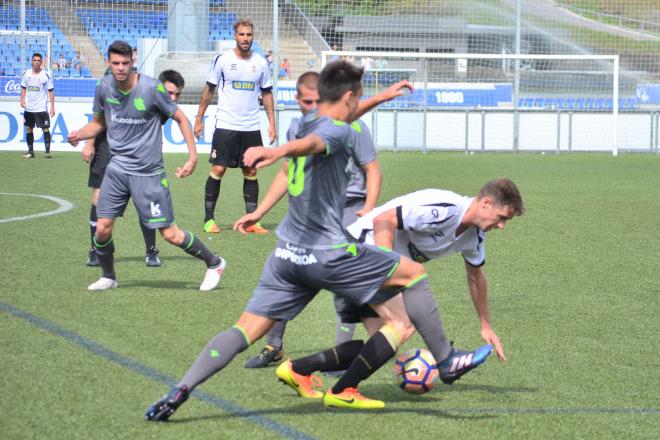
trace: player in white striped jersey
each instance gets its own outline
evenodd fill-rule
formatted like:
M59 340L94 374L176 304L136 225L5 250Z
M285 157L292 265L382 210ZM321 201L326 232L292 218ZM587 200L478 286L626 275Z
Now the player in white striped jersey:
M34 152L33 148L34 138L33 128L36 126L42 129L44 135L45 151L45 158L51 158L50 149L51 138L50 127L50 117L55 116L55 104L53 78L49 72L41 69L43 60L41 53L34 53L31 60L32 64L32 68L25 71L22 76L21 85L20 105L24 110L24 124L26 128L26 138L28 146L28 153L22 156L25 158L34 158ZM48 100L50 100L50 109L48 109Z
M502 344L490 324L487 282L482 267L485 263L484 241L485 233L493 229L502 229L508 220L524 212L522 199L515 184L509 179L503 178L488 182L475 197L464 197L450 191L435 189L422 190L396 198L371 211L348 227L348 233L365 244L384 243L395 252L421 263L461 252L465 262L468 286L480 321L482 338L488 343L485 347L493 346L500 360L506 360ZM474 359L472 353L454 350L444 330L437 303L429 291L408 295L404 304L411 321L424 340L437 362L441 380L449 385L479 364L474 364L461 368L460 364L470 364ZM282 364L278 369L278 377L282 378L286 367L288 375L303 382L315 371L325 372L343 369L354 360L350 356L338 357L337 353L351 353L346 343L322 352L291 361L289 365ZM384 324L372 308L344 302L343 308L338 304L337 311L344 321L353 322L362 321L370 334L374 334Z
M204 230L208 233L218 233L219 228L215 221L215 208L220 192L221 181L227 169L240 167L244 176L243 192L247 214L253 212L257 206L259 189L256 168L246 166L243 162L243 154L248 147L263 145L260 129L259 114L259 96L261 95L269 123L268 132L270 144L274 143L276 132L270 67L266 58L252 51L253 37L253 24L247 20L240 20L234 24L236 48L216 56L212 61L195 120L194 133L198 139L203 133L203 117L218 86L218 102L215 129L213 136L211 154L209 161L212 165L205 187L205 207ZM248 232L263 234L269 232L256 223Z

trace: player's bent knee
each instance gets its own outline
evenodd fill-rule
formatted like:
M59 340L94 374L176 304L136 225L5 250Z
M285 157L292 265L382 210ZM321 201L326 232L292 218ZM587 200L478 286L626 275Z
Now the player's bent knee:
M226 171L226 168L221 166L215 165L211 167L210 176L216 180L220 180L224 175Z
M251 178L256 179L257 175L257 171L256 168L242 168L242 172L244 177L247 178Z
M181 245L184 239L184 235L183 231L174 225L168 227L160 229L161 236L168 242L175 245Z

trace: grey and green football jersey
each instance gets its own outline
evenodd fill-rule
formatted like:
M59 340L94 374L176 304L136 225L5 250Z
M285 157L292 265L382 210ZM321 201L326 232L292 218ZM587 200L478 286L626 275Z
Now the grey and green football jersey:
M136 85L129 93L119 90L112 75L102 78L97 85L93 110L95 114L103 117L106 125L107 138L112 158L108 166L133 175L155 175L163 170L162 141L162 116L170 117L177 111L177 105L171 99L161 82L148 76L140 74Z
M346 190L353 165L353 150L355 130L351 125L325 117L320 117L314 112L301 119L299 128L295 136L299 139L311 134L321 137L326 146L325 153L289 159L288 180L289 205L287 214L277 229L278 236L284 241L313 249L329 249L348 241L342 222Z
M357 120L351 124L353 129L354 141L353 156L354 160L346 193L346 197L347 201L358 199L365 199L367 194L366 185L366 175L363 167L376 159L377 155L368 126L361 120ZM292 118L289 129L287 132L287 142L295 139L296 134L300 128L302 118Z

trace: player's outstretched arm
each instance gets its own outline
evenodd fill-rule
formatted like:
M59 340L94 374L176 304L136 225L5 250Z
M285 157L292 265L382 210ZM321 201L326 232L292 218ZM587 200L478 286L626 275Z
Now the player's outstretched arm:
M325 143L320 137L314 134L311 134L303 138L294 140L275 148L254 147L248 148L244 154L243 161L246 166L251 167L262 168L270 165L274 163L282 157L298 157L321 153L325 151Z
M105 128L105 123L103 118L99 115L95 114L92 120L87 124L80 129L70 132L67 139L69 143L73 146L77 146L80 141L88 139L95 137L101 133Z
M194 136L198 139L202 136L203 132L203 118L208 107L212 99L216 86L211 84L207 82L202 92L199 105L194 124Z
M178 108L172 117L172 119L176 121L182 133L187 145L189 153L188 161L185 163L183 167L177 167L175 175L180 178L184 178L192 174L195 169L197 161L197 153L196 146L192 131L188 120L184 113Z
M246 235L247 233L246 229L255 224L273 208L283 197L287 193L288 187L288 162L284 162L281 167L270 186L266 195L259 204L254 212L245 215L237 220L234 224L233 229L238 231Z
M393 250L395 234L398 223L396 209L392 208L383 212L374 218L373 222L374 234L374 242L376 246L384 247Z
M366 164L362 167L365 172L366 178L366 198L364 206L362 209L356 212L357 217L361 217L376 207L380 193L382 182L382 176L378 161L375 160Z
M413 92L414 89L411 83L407 80L403 80L393 84L378 94L360 101L357 112L353 116L353 120L356 120L369 111L379 105L383 103L404 95L406 90Z
M467 281L471 296L479 318L481 327L481 335L483 339L494 347L499 359L503 361L507 360L501 343L499 338L490 325L488 304L487 285L486 277L481 267L475 267L465 262Z

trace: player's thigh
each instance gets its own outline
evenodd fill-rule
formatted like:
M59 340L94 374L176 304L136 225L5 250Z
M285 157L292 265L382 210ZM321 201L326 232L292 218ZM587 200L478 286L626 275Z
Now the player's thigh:
M24 126L28 128L34 128L35 126L35 117L33 112L24 111L23 116L24 122Z
M386 282L397 266L400 255L394 252L384 252L374 246L364 244L355 243L331 250L309 250L308 261L314 260L313 264L305 265L304 272L308 278L304 281L321 289L328 290L352 303L359 304L369 303L372 297L379 291L382 284ZM303 257L297 255L298 260Z
M240 132L240 147L239 162L238 166L248 170L252 170L252 175L256 175L256 169L247 167L246 168L243 162L243 156L246 150L251 147L259 146L263 146L263 142L260 131L256 130L257 131L252 131Z
M219 165L230 168L237 168L242 159L241 140L241 132L219 128L216 128L213 134L211 152L209 162L214 165Z
M423 265L404 256L402 256L397 267L386 282L383 285L384 288L399 288L407 286L417 281L426 275L425 269Z
M123 216L124 211L130 198L129 179L129 175L121 172L112 168L108 168L103 178L100 189L97 205L97 216L100 218L115 218Z
M246 305L245 311L257 315L276 320L290 320L297 316L316 295L320 291L301 282L295 263L282 259L275 250L268 258L264 266L262 276Z
M48 113L49 112L39 112L34 114L35 116L35 123L39 128L44 129L49 129L50 127L50 117Z
M334 294L333 298L336 314L341 321L345 323L358 323L363 321L363 319L372 318L378 318L378 314L367 304L363 304L361 305L353 303L344 298Z
M175 223L173 204L169 184L166 173L163 171L161 174L152 176L130 176L129 180L130 184L130 191L133 198L133 202L143 225L150 229L162 229L168 227Z

